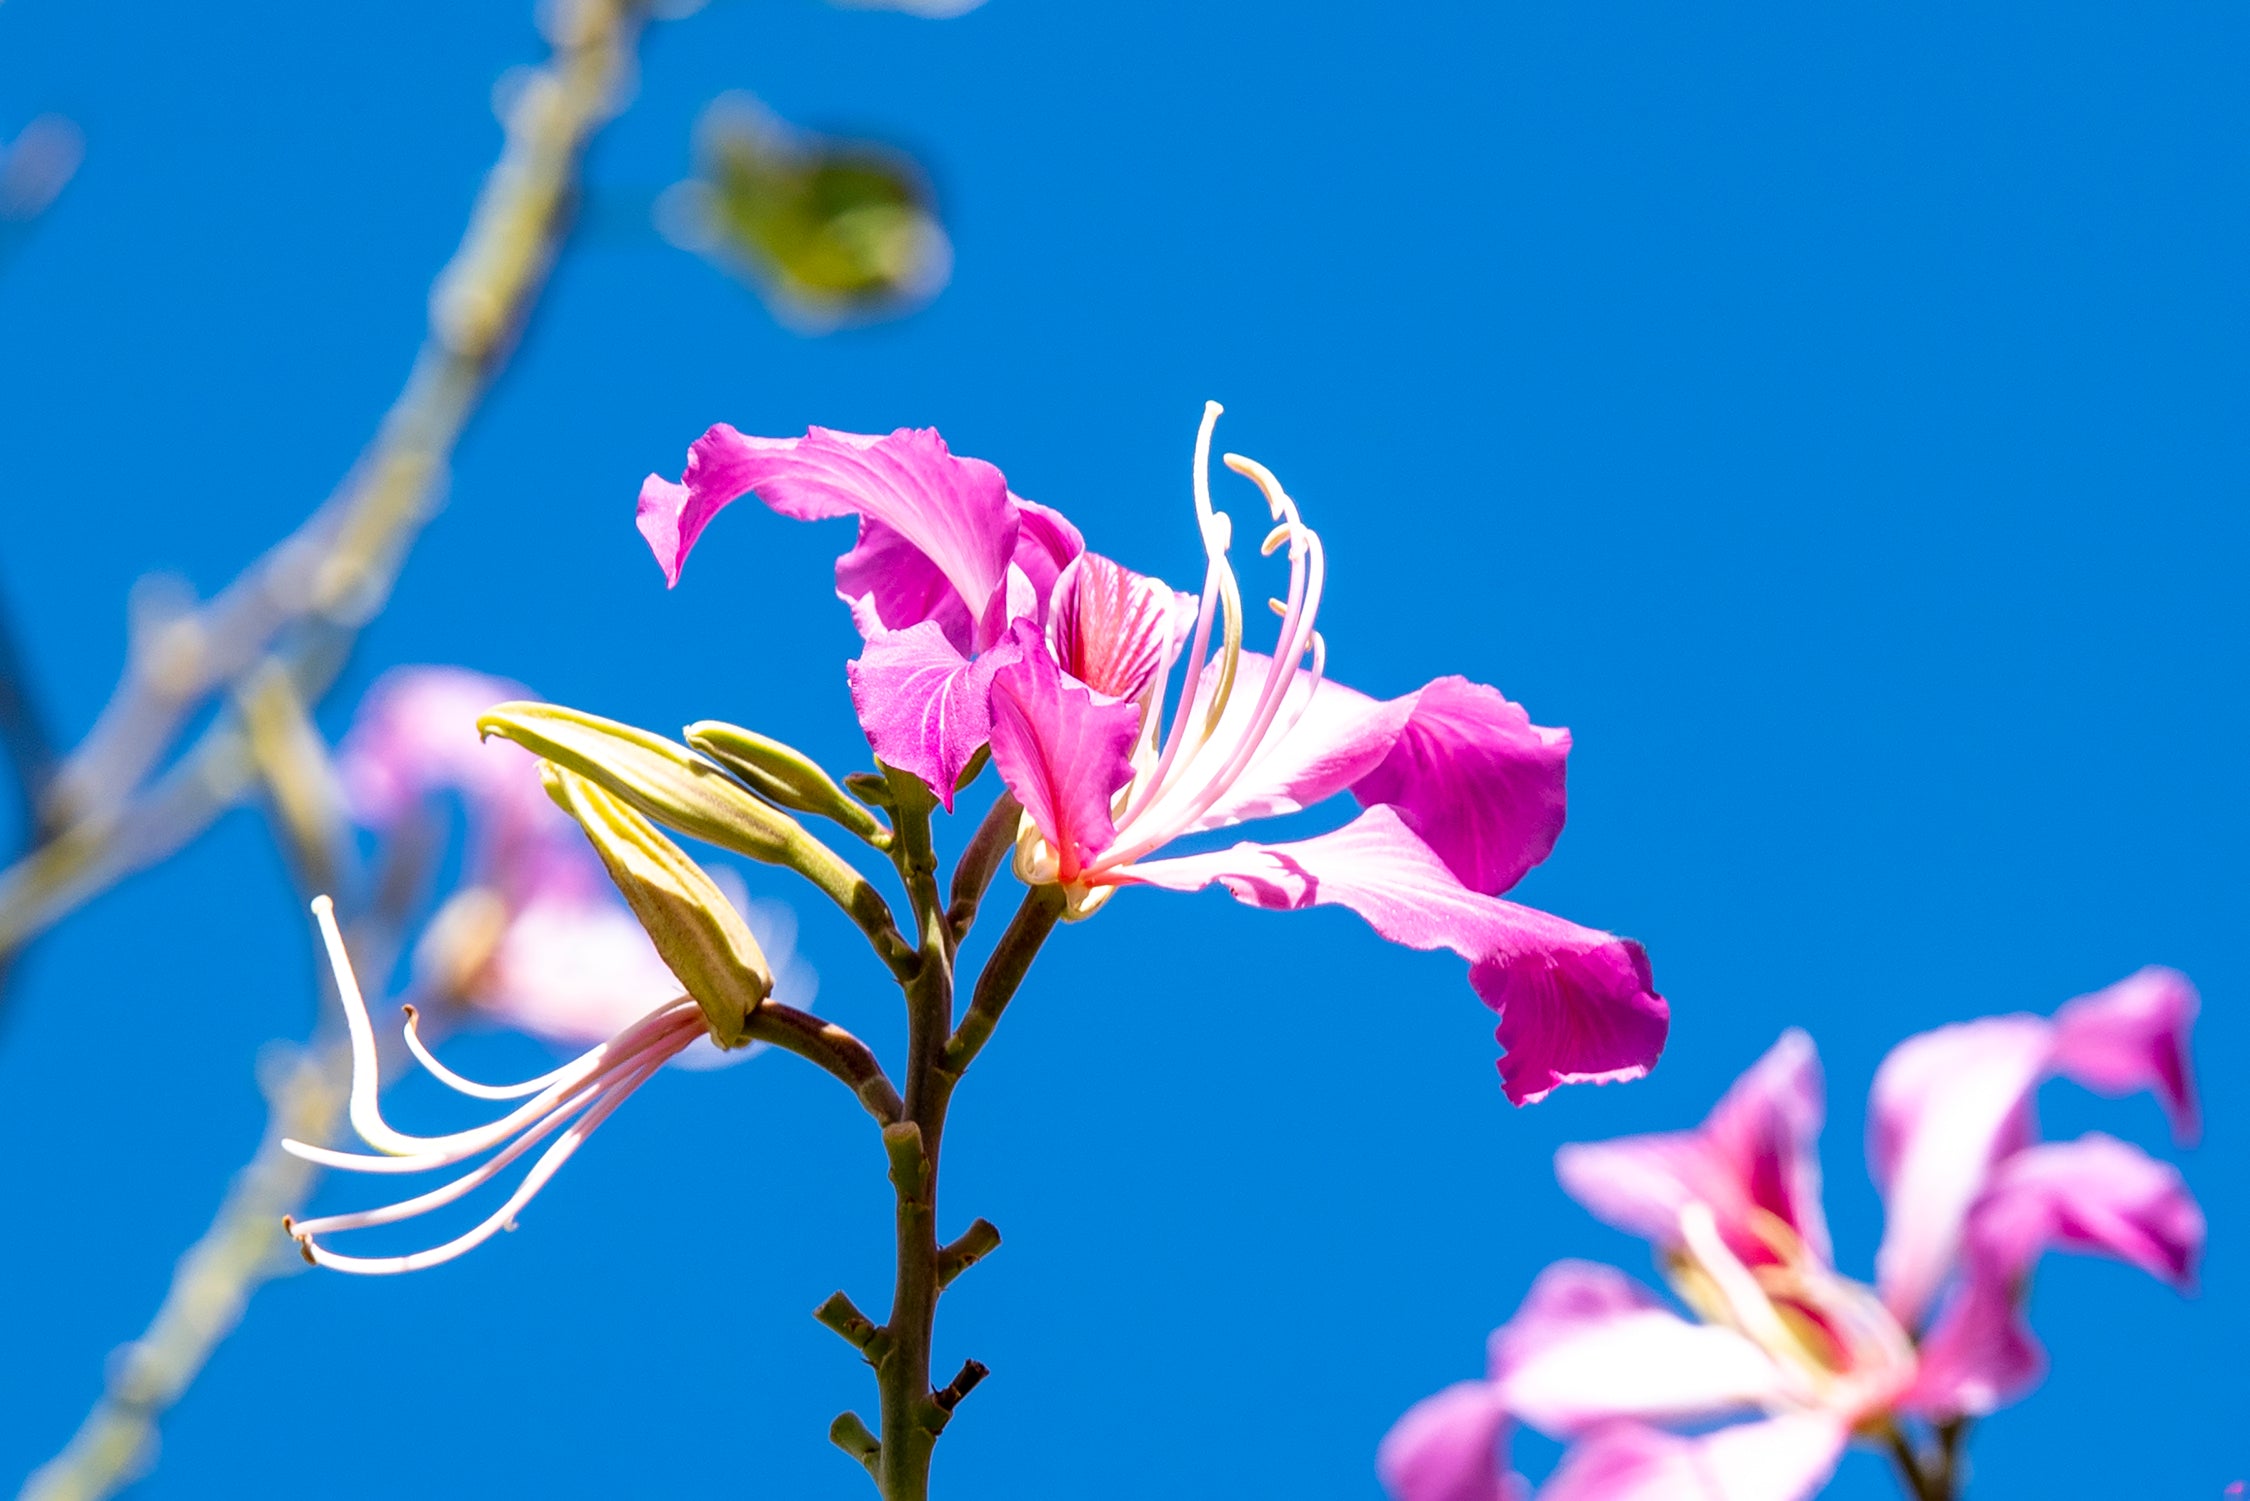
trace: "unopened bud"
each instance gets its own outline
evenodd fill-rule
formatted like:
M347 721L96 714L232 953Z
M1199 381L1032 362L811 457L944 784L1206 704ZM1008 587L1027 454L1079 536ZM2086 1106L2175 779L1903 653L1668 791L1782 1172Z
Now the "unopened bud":
M703 870L638 811L591 780L550 762L541 767L549 795L585 830L613 880L645 928L660 956L700 1007L719 1046L733 1047L745 1042L749 1016L772 991L773 981L765 956L740 915Z
M749 730L719 721L704 721L688 726L684 733L689 745L723 766L762 797L785 808L830 819L876 847L888 846L889 832L867 807L847 793L824 769L796 749Z
M590 780L653 819L673 829L767 863L791 864L807 838L801 825L748 792L719 767L662 736L582 712L544 703L513 702L497 705L477 721L481 734L500 734L546 760Z

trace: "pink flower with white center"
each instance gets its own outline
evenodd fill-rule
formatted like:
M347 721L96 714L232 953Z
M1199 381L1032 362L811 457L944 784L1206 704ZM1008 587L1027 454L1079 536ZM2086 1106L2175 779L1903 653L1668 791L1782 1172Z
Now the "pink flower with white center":
M1495 689L1449 676L1399 698L1379 702L1326 679L1326 645L1315 627L1327 577L1323 544L1270 470L1233 455L1225 463L1258 486L1275 520L1263 551L1286 551L1290 575L1272 655L1245 651L1242 594L1228 560L1232 522L1212 504L1207 471L1218 404L1210 403L1196 441L1192 494L1207 564L1200 594L1187 596L1092 552L1060 516L1014 497L991 465L951 456L934 433L899 431L884 439L814 430L803 440L754 439L717 426L695 444L681 483L651 476L641 491L639 521L670 581L710 515L747 492L789 517L860 516L859 545L837 564L838 585L868 643L850 673L862 725L881 760L921 776L949 807L954 777L982 744L1025 811L1016 867L1026 881L1063 887L1071 917L1088 915L1124 885L1190 890L1218 882L1245 903L1272 909L1344 904L1396 943L1457 952L1470 961L1472 987L1499 1015L1503 1081L1512 1100L1538 1100L1559 1083L1639 1078L1661 1053L1669 1016L1639 945L1499 898L1551 850L1563 822L1568 732L1540 727ZM1154 858L1175 840L1264 816L1295 812L1347 791L1366 809L1346 827L1307 840Z
M1498 1501L1521 1494L1500 1447L1510 1418L1572 1443L1538 1501L1794 1501L1817 1492L1854 1436L1892 1441L1908 1422L1953 1425L2020 1397L2039 1377L2042 1355L2023 1318L2029 1271L2050 1247L2110 1254L2185 1289L2203 1244L2204 1220L2175 1168L2099 1133L2061 1144L2037 1142L2031 1102L2039 1081L2057 1073L2105 1093L2154 1089L2184 1140L2196 1127L2187 1046L2196 995L2178 973L2152 968L2042 1018L2019 1014L1951 1026L1907 1040L1881 1065L1871 1098L1869 1144L1888 1223L1872 1287L1835 1271L1820 1205L1816 1144L1824 1105L1812 1042L1793 1030L1740 1079L1698 1130L1562 1148L1556 1166L1564 1187L1603 1220L1649 1238L1691 1322L1613 1268L1566 1260L1541 1273L1516 1316L1493 1336L1487 1378L1453 1387L1408 1412L1385 1442L1377 1464L1395 1501ZM1667 1428L1747 1414L1756 1419L1686 1435Z

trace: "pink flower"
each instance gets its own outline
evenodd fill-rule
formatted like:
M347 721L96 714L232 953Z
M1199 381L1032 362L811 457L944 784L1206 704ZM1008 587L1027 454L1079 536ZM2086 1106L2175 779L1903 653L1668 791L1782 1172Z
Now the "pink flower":
M720 426L694 445L682 483L651 477L641 491L640 524L670 579L709 515L747 490L793 518L858 514L860 544L837 565L838 584L868 642L851 675L863 727L882 760L916 773L949 800L953 778L981 744L1026 812L1015 863L1025 881L1062 886L1072 918L1089 915L1125 885L1191 890L1215 883L1261 908L1347 905L1393 942L1462 954L1475 990L1500 1015L1501 1073L1511 1099L1538 1100L1559 1083L1639 1078L1660 1054L1669 1020L1640 945L1499 899L1552 849L1563 823L1568 732L1540 727L1496 690L1452 676L1383 702L1326 679L1326 647L1315 626L1326 578L1323 545L1269 470L1233 455L1225 462L1259 487L1276 520L1263 551L1286 549L1290 573L1273 654L1244 651L1242 594L1227 557L1232 529L1207 486L1215 402L1198 432L1192 488L1207 563L1200 593L1189 596L1090 551L1062 518L1012 496L992 466L951 456L934 433L899 432L882 439L813 430L804 440L755 440ZM1154 858L1176 840L1260 817L1294 812L1348 791L1367 810L1346 827L1307 840ZM1164 713L1176 669L1181 700Z
M2111 1093L2148 1086L2165 1099L2183 1136L2193 1127L2187 1040L2196 997L2182 976L2152 968L2044 1018L2009 1015L1945 1028L1907 1040L1882 1065L1872 1095L1869 1140L1889 1219L1874 1287L1836 1272L1821 1211L1816 1147L1824 1106L1813 1044L1794 1030L1739 1079L1699 1129L1562 1148L1556 1166L1564 1187L1602 1219L1650 1239L1691 1322L1613 1268L1561 1262L1541 1274L1515 1317L1493 1336L1488 1377L1409 1414L1386 1443L1385 1481L1398 1501L1495 1495L1505 1473L1496 1440L1508 1416L1572 1443L1540 1501L1701 1498L1711 1501L1794 1501L1819 1489L1854 1434L1886 1434L1908 1419L1942 1423L1978 1415L2023 1394L2040 1373L2040 1350L2022 1319L2029 1272L2048 1248L2107 1253L2186 1288L2203 1241L2203 1219L2176 1170L2106 1135L2039 1144L2029 1111L2038 1082L2058 1073ZM1477 1480L1434 1480L1441 1456L1475 1453ZM1748 1413L1758 1419L1709 1429L1710 1421Z

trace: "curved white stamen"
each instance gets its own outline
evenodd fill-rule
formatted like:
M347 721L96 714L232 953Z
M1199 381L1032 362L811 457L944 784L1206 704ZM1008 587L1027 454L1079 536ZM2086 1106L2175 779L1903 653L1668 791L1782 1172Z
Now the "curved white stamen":
M1725 1310L1739 1329L1770 1351L1802 1348L1777 1313L1769 1296L1758 1284L1756 1278L1723 1241L1709 1205L1693 1201L1679 1209L1678 1222L1684 1246L1698 1268L1707 1275L1725 1303Z
M323 1147L287 1138L281 1144L291 1155L325 1166L371 1174L402 1174L429 1171L461 1162L495 1146L557 1108L562 1099L581 1086L600 1086L639 1066L647 1057L660 1052L669 1057L708 1029L695 1003L682 996L571 1065L572 1075L542 1091L540 1096L497 1122L447 1137L426 1139L431 1145L412 1152L371 1155ZM581 1065L605 1048L614 1052L588 1071ZM652 1031L647 1023L660 1017L661 1025Z
M309 1233L299 1232L299 1243L305 1255L315 1263L336 1270L366 1275L396 1274L419 1270L455 1259L513 1224L516 1215L545 1185L577 1149L632 1092L662 1065L663 1059L653 1058L607 1091L544 1152L506 1202L472 1230L431 1249L402 1256L371 1258L338 1255L316 1244Z
M1127 801L1126 812L1116 820L1119 838L1088 867L1095 877L1131 863L1187 831L1238 782L1247 770L1296 726L1309 702L1309 694L1297 704L1279 735L1272 732L1308 650L1314 650L1324 674L1324 650L1314 626L1325 582L1325 554L1316 533L1303 525L1294 501L1269 470L1254 461L1228 453L1226 464L1258 485L1278 523L1263 541L1268 556L1286 540L1290 551L1291 583L1275 650L1257 700L1230 743L1214 752L1219 766L1196 765L1213 746L1239 658L1239 616L1230 614L1226 666L1205 707L1203 733L1176 764L1172 762L1184 720L1192 713L1198 684L1192 679L1159 767ZM1198 446L1199 481L1208 455L1209 410ZM1209 589L1197 641L1206 637L1209 621ZM1199 516L1208 499L1207 481L1198 490ZM1230 569L1224 581L1231 593L1233 581Z
M1308 688L1290 710L1287 721L1264 737L1256 754L1244 768L1237 780L1251 776L1271 758L1277 747L1285 743L1309 710L1325 678L1325 640L1316 630L1311 637L1312 665L1305 670L1308 676Z
M290 1233L301 1241L324 1235L403 1221L455 1202L492 1178L582 1111L607 1099L622 1100L687 1044L644 1055L638 1064L611 1080L585 1086L486 1162L441 1187L403 1201L373 1209L294 1222Z
M567 1074L574 1065L568 1064L519 1084L502 1086L480 1084L465 1078L443 1065L428 1048L419 1035L419 1009L407 1004L403 1009L405 1014L404 1041L410 1052L427 1071L452 1090L469 1097L494 1101L524 1097L537 1093Z
M321 932L346 1018L353 1065L348 1115L357 1134L377 1151L404 1157L440 1154L469 1155L498 1143L544 1112L577 1082L600 1070L604 1062L620 1050L631 1051L678 1001L657 1009L609 1041L595 1047L551 1076L553 1081L523 1107L489 1126L438 1137L417 1137L396 1131L382 1119L379 1103L379 1070L371 1020L334 915L333 902L323 894L310 904ZM302 1144L283 1143L293 1152Z
M1231 540L1231 521L1212 506L1208 476L1209 453L1215 424L1223 409L1218 402L1207 402L1195 445L1191 477L1200 538L1207 554L1206 574L1192 644L1186 656L1181 698L1156 766L1144 777L1137 778L1124 811L1115 818L1116 827L1123 828L1150 807L1172 783L1175 769L1186 769L1180 758L1203 690L1215 605L1227 623L1218 660L1223 664L1204 708L1202 731L1195 748L1187 751L1188 763L1214 730L1231 692L1239 655L1241 632L1239 589L1225 557Z
M1721 1307L1715 1311L1773 1358L1777 1369L1790 1380L1796 1400L1818 1401L1818 1394L1834 1380L1825 1363L1782 1318L1769 1294L1720 1236L1713 1213L1707 1204L1692 1202L1679 1210L1678 1223L1687 1256L1717 1292Z
M417 1216L455 1201L493 1177L606 1092L608 1084L588 1084L482 1164L437 1189L386 1206L292 1222L289 1232L296 1237L313 1237L392 1223ZM397 1159L375 1159L386 1163Z

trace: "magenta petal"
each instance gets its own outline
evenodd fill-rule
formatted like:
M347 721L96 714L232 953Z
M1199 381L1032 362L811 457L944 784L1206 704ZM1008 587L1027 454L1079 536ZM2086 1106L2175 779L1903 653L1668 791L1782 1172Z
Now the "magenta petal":
M1734 1330L1684 1320L1615 1268L1566 1260L1543 1271L1515 1316L1492 1337L1492 1379L1510 1412L1539 1431L1565 1438L1622 1418L1667 1421L1724 1415L1779 1399L1786 1389L1783 1375L1766 1352Z
M971 661L946 640L937 624L926 622L906 630L873 636L847 671L855 709L871 746L881 761L921 778L949 812L959 775L991 732L990 686L994 674L1012 659L1013 651L995 650Z
M1035 617L1044 621L1044 610L1060 571L1085 550L1082 535L1059 511L1012 494L1008 497L1018 513L1019 529L1012 559L1031 586L1037 609Z
M1361 804L1389 803L1402 808L1467 887L1497 896L1550 854L1565 822L1565 765L1571 744L1568 731L1532 725L1526 711L1490 687L1453 676L1434 681L1409 698L1410 715L1385 759L1350 788Z
M943 571L913 543L885 524L863 518L855 547L838 559L834 569L838 596L845 600L863 637L904 630L926 621L937 625L950 643L965 655L974 648L976 629L968 609Z
M2194 1141L2199 1128L2188 1036L2199 1007L2197 993L2184 974L2153 965L2101 991L2068 1002L2057 1011L2054 1070L2099 1093L2114 1095L2150 1089L2159 1095L2171 1119L2175 1137L2184 1144Z
M1831 1476L1851 1437L1847 1425L1821 1414L1807 1412L1736 1425L1688 1438L1635 1424L1620 1424L1596 1433L1574 1447L1538 1493L1537 1501L1798 1501L1816 1494Z
M2185 1290L2190 1287L2206 1233L2204 1217L2177 1170L2131 1145L2097 1132L2071 1142L2039 1144L2015 1153L2001 1164L1971 1214L1967 1233L1975 1274L2004 1282L2020 1277L2046 1249L2059 1248L2111 1255Z
M1520 1478L1508 1473L1500 1456L1507 1415L1494 1389L1483 1381L1463 1381L1421 1401L1405 1413L1380 1442L1375 1465L1382 1484L1393 1501L1520 1501L1525 1492Z
M1499 1065L1506 1093L1515 1103L1535 1103L1561 1084L1618 1082L1644 1077L1661 1054L1668 1033L1669 1005L1654 990L1650 965L1640 943L1578 926L1539 910L1494 900L1509 916L1501 941L1470 969L1471 988L1501 1017L1495 1036L1505 1051Z
M1002 777L1059 856L1061 881L1073 881L1081 867L1115 840L1110 799L1132 778L1131 751L1139 732L1140 713L1136 705L1103 700L1062 673L1027 620L1011 634L1015 659L991 680L991 734L994 762Z
M1879 1068L1870 1095L1868 1142L1872 1171L1886 1203L1886 1227L1876 1262L1878 1285L1891 1312L1910 1328L1919 1320L1954 1264L1967 1211L1984 1190L1994 1164L2029 1141L2028 1098L2046 1070L2052 1052L2053 1026L2042 1018L2018 1014L1952 1025L1910 1038L1892 1051Z
M1974 1278L1951 1293L1918 1346L1916 1382L1900 1404L1905 1410L1940 1420L1962 1415L1981 1416L2017 1399L2036 1386L2046 1371L2045 1351L2025 1323L2014 1288Z
M801 439L757 439L720 423L692 445L682 482L674 484L652 474L642 487L637 522L671 583L676 583L684 560L712 516L743 494L754 493L778 514L803 521L852 514L886 525L925 556L950 583L973 618L980 617L1003 584L1017 539L1018 515L999 470L980 460L954 457L935 430L900 429L882 438L813 428Z
M1824 1110L1818 1059L1809 1036L1792 1028L1742 1076L1698 1129L1563 1146L1556 1155L1557 1174L1566 1189L1598 1217L1663 1247L1677 1242L1680 1210L1695 1202L1711 1209L1720 1233L1736 1256L1754 1267L1783 1259L1762 1226L1775 1221L1790 1228L1822 1264L1831 1256L1821 1203L1817 1140Z
M1341 904L1359 913L1383 937L1413 948L1451 950L1471 960L1471 987L1502 1016L1497 1035L1507 1052L1500 1065L1505 1091L1517 1104L1539 1100L1557 1084L1640 1077L1662 1051L1669 1009L1653 990L1645 956L1637 944L1467 889L1391 807L1378 804L1342 829L1304 841L1266 846L1245 842L1223 851L1138 863L1116 872L1124 879L1186 892L1218 881L1244 903L1274 910Z
M1047 645L1065 672L1099 693L1116 700L1137 700L1163 666L1174 636L1179 596L1159 579L1137 574L1096 553L1084 553L1063 569L1056 582L1047 619Z

